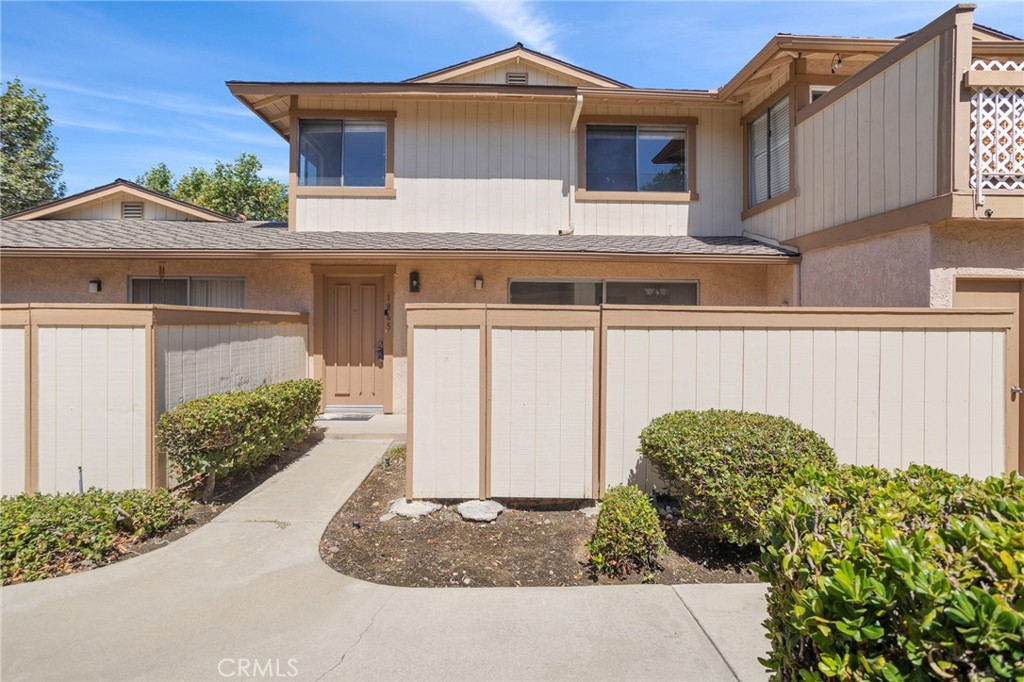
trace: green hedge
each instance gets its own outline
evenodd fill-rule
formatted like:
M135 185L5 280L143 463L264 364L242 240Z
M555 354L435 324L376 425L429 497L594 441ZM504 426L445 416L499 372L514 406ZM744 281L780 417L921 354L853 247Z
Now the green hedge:
M0 573L4 584L35 580L73 571L85 561L104 563L117 556L119 547L160 533L181 522L190 503L162 489L115 492L90 489L83 494L48 495L28 494L0 498Z
M608 490L602 500L593 536L586 546L590 553L591 564L597 572L619 577L635 572L648 576L657 568L657 558L667 552L664 533L661 527L659 518L648 496L635 486L616 486Z
M319 380L295 380L260 387L252 391L217 394L188 401L164 413L160 418L157 431L158 444L177 480L183 482L247 471L294 446L306 438L314 420L319 413L323 386Z
M702 525L713 537L742 546L759 538L761 517L798 469L810 465L829 468L838 464L833 450L821 436L782 417L725 410L673 412L654 419L640 434L640 449L643 456L653 463L670 492L678 497L681 512L687 521Z
M767 628L773 649L764 662L778 680L975 680L1024 679L1024 480L1016 475L977 481L928 467L913 466L903 473L853 466L827 472L808 470L797 475L792 488L764 518L769 534L763 544L760 576L769 583Z

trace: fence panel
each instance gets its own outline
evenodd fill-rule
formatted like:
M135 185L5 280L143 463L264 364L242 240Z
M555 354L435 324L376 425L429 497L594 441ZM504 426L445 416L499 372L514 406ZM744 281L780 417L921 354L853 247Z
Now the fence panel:
M265 384L307 377L307 328L305 324L286 322L271 323L255 321L251 323L232 324L157 325L156 330L158 381L158 411L162 412L190 399L235 390L249 390Z
M449 316L438 315L430 325L420 325L414 312L409 315L409 418L410 438L407 462L407 483L411 497L442 498L473 498L486 496L485 470L482 463L483 439L484 355L482 347L484 319L482 310L468 309L447 312ZM415 415L411 408L414 403L417 409Z
M1006 352L1005 320L997 312L960 314L946 311L851 311L796 309L789 311L649 311L605 308L603 315L606 343L604 438L605 487L630 482L651 490L660 487L655 473L637 452L640 430L653 418L673 410L718 408L770 413L790 418L820 434L834 446L842 463L904 468L913 463L928 463L978 478L1004 472L1005 427L1004 366ZM671 401L654 384L672 383ZM667 334L671 341L657 340Z
M496 309L487 311L489 362L488 380L489 406L488 496L512 498L591 498L595 489L595 411L599 401L596 392L599 322L599 310L560 311Z
M29 433L27 392L29 384L29 359L28 344L29 334L26 311L24 321L5 313L0 332L0 375L2 382L0 389L0 444L3 454L0 470L0 494L5 495L17 494L24 489L26 473L26 457Z
M719 408L776 414L819 432L835 448L841 462L895 468L921 462L977 477L1005 472L1008 393L1006 382L1007 333L1013 316L1001 310L873 309L750 309L601 307L590 310L568 307L410 305L409 310L411 376L409 495L416 497L485 497L582 498L601 495L609 486L632 482L650 491L662 487L654 469L638 455L639 433L653 418L674 410Z
M166 483L165 465L157 456L154 437L156 419L165 407L206 394L307 376L306 319L305 314L140 305L95 305L29 304L0 306L0 373L2 377L2 451L0 455L3 494L71 492L92 486L114 490L159 486ZM178 347L174 351L169 330L180 330Z

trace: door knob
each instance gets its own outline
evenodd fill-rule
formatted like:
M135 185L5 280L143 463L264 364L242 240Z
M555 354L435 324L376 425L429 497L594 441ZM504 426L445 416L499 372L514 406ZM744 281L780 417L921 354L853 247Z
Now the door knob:
M1024 389L1020 386L1011 386L1010 391L1011 395L1024 395Z

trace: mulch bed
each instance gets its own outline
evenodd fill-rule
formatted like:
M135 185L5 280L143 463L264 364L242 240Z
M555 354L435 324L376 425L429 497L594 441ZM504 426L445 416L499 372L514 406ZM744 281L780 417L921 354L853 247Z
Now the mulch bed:
M303 443L279 456L273 457L261 466L249 472L217 481L212 499L208 502L193 501L183 522L163 534L146 539L140 542L123 545L120 549L122 553L114 558L111 563L147 553L188 535L212 520L232 505L264 482L307 454L310 450L324 438L324 429L316 427Z
M371 582L410 587L568 586L577 585L639 583L642 576L633 575L621 580L594 575L587 565L588 555L583 543L591 537L596 520L579 511L579 503L566 503L544 506L511 506L492 523L465 522L451 505L418 520L399 517L382 523L379 519L393 499L404 497L405 461L392 459L388 465L382 462L375 467L330 523L321 540L321 557L336 571ZM661 568L653 580L664 584L757 582L757 578L746 566L758 556L756 548L740 549L711 540L694 528L665 521L670 553L660 560Z

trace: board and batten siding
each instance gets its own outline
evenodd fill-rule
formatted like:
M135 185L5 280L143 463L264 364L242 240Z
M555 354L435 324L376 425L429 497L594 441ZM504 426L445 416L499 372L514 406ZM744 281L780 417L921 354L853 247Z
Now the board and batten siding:
M481 378L481 327L417 327L411 331L412 346L415 350L415 360L411 367L412 399L415 405L415 429L411 431L412 474L411 496L418 498L478 498L481 493L481 399L483 388Z
M490 390L490 493L493 497L573 499L593 497L594 401L594 329L496 328L491 329L490 350L491 371Z
M980 478L1004 472L1004 390L1005 332L991 329L857 329L799 328L789 329L737 328L609 328L607 334L606 484L633 483L651 488L658 479L637 453L639 431L654 418L674 410L730 409L781 415L821 434L834 447L841 462L902 469L917 462Z
M27 423L26 404L28 373L27 337L29 332L25 326L2 326L0 330L0 397L0 445L4 454L0 471L0 495L14 495L24 491L26 471Z
M940 60L939 36L795 126L795 174L798 197L743 220L743 229L783 241L927 200L936 195Z
M36 353L37 371L35 417L37 423L38 491L45 493L77 492L79 488L78 466L82 469L82 486L118 490L147 487L146 459L147 439L146 411L147 391L147 331L145 327L38 326Z
M199 219L184 212L130 195L111 198L86 204L54 215L51 219L64 220L122 220L122 202L143 203L143 218L147 220L195 221Z
M155 328L157 352L157 410L161 413L191 399L236 390L250 390L264 384L307 378L307 328L306 324L290 323L269 324L255 323L226 325L206 324L184 325L159 325Z
M295 196L297 231L472 232L522 234L555 234L569 226L571 200L575 234L678 235L723 235L739 233L741 167L738 108L716 107L584 106L584 115L697 117L696 171L698 200L690 203L642 202L575 201L576 141L569 128L574 106L570 103L414 102L409 101L300 97L299 107L306 110L395 111L395 198Z
M489 68L446 80L445 82L455 83L506 84L506 73L525 73L528 77L527 85L534 86L568 86L587 85L587 83L523 62L518 64L507 62Z

